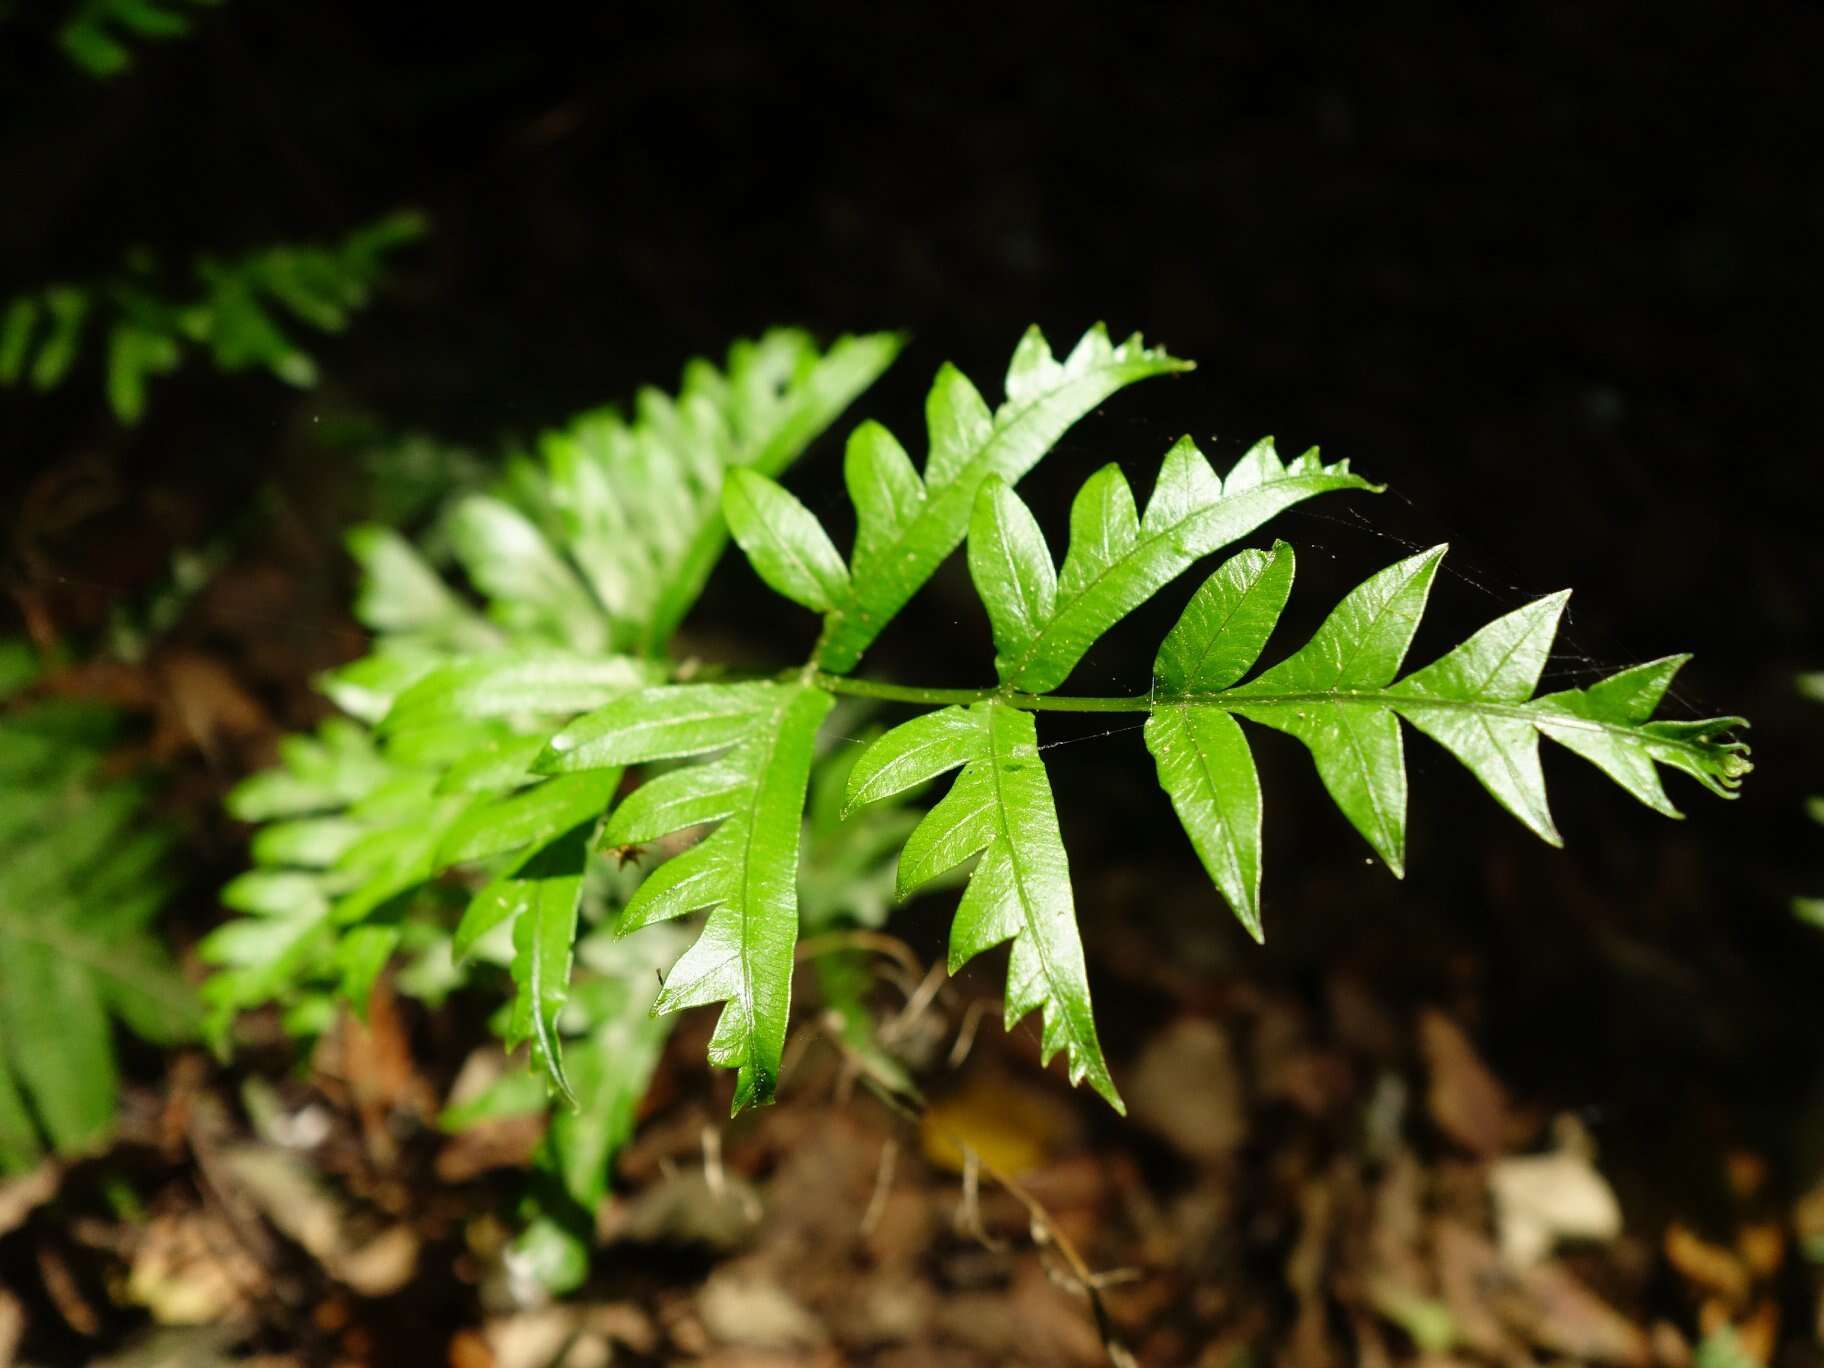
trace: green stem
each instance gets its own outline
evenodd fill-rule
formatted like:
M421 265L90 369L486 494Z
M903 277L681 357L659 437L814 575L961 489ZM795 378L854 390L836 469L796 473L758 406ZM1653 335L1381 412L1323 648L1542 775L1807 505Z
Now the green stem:
M1030 694L1002 688L956 689L933 688L851 678L809 668L792 677L832 693L936 707L971 704L992 699L1019 710L1088 713L1151 713L1157 707L1172 704L1210 705L1231 712L1255 708L1329 704L1345 701L1394 708L1411 704L1550 724L1562 730L1606 733L1638 740L1649 734L1641 727L1594 720L1558 713L1543 713L1528 704L1498 703L1485 700L1423 697L1381 690L1296 692L1268 695L1234 688L1201 694L1098 697ZM1650 738L1657 746L1708 756L1711 747L1681 738L1661 735ZM1734 772L1747 773L1748 765L1744 758L1733 765ZM1741 719L1716 719L1738 724Z
M816 671L805 681L832 693L932 706L967 705L994 698L1016 709L1032 711L1096 712L1150 712L1154 704L1151 696L1103 697L1036 695L992 688L972 689L950 689L903 685L849 677Z

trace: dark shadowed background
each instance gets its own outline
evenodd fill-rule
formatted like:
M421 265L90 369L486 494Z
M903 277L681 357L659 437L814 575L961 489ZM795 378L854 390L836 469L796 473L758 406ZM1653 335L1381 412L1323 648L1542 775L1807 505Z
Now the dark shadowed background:
M1823 1035L1815 1003L1824 939L1792 921L1789 896L1824 890L1824 849L1801 813L1804 793L1824 786L1824 712L1795 698L1794 672L1824 667L1824 524L1818 496L1823 107L1814 85L1824 20L1816 5L1264 5L435 7L233 0L111 84L77 78L22 18L0 56L0 292L104 270L135 242L171 255L330 236L401 205L424 209L434 229L344 338L312 344L327 378L313 394L199 368L154 387L146 422L120 430L89 371L51 398L0 392L0 497L8 514L10 582L76 632L267 487L312 508L354 474L311 434L315 418L351 410L484 448L676 374L685 359L775 322L834 332L902 326L915 342L865 404L918 449L922 391L942 359L959 363L991 394L1019 331L1036 319L1061 348L1097 318L1198 360L1197 373L1124 393L1076 430L1023 487L1059 543L1070 492L1096 465L1118 459L1143 490L1170 440L1193 432L1222 468L1261 433L1348 458L1390 492L1319 503L1274 524L1302 558L1288 648L1339 592L1414 546L1454 543L1415 660L1540 592L1578 590L1550 681L1689 649L1673 715L1748 714L1758 771L1733 806L1669 780L1688 822L1664 823L1562 753L1547 762L1567 852L1542 848L1429 742L1412 741L1412 873L1402 886L1374 867L1290 740L1266 736L1268 950L1253 949L1203 882L1135 735L1046 719L1059 795L1091 953L1121 970L1102 1011L1116 1057L1151 1020L1142 958L1296 982L1342 955L1407 995L1469 1012L1504 1077L1571 1107L1675 1189L1683 1136L1756 1135L1797 1164ZM954 562L872 658L898 677L958 684L988 677L988 631ZM1193 575L1091 656L1076 682L1089 693L1143 689L1153 647L1196 581ZM767 600L739 559L724 565L693 627L700 641L780 659L781 643L748 627ZM339 609L348 574L326 532L300 576L317 586L285 630L318 640L321 664L359 649ZM79 516L51 519L27 496L51 470L103 471ZM794 472L793 489L841 522L835 434ZM295 722L309 703L269 683L273 703Z

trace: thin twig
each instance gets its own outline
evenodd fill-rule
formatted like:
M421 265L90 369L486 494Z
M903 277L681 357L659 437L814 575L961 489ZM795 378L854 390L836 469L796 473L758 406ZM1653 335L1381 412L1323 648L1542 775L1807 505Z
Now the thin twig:
M919 959L904 941L881 932L864 929L853 929L822 934L799 941L795 951L795 959L801 962L811 960L825 954L846 950L861 950L872 951L896 961L915 979L922 971Z
M990 1009L987 999L975 998L967 1005L955 1040L946 1061L946 1066L952 1070L960 1068L967 1058L973 1046L981 1020Z
M905 1036L929 1007L943 987L947 977L943 964L934 963L911 995L900 1012L880 1028L879 1037L884 1044Z
M883 1143L877 1168L875 1185L861 1221L860 1230L864 1237L872 1235L883 1216L894 1176L899 1148L898 1140L890 1135Z

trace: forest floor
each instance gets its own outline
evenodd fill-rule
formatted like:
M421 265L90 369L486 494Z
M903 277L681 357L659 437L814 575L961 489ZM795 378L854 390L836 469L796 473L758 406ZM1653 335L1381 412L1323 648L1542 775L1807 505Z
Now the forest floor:
M798 1028L780 1104L728 1124L722 1084L702 1064L708 1019L692 1016L676 1034L598 1221L599 1255L588 1287L562 1303L532 1303L501 1257L538 1128L519 1117L445 1136L434 1121L441 1106L504 1064L492 1046L453 1051L449 1034L383 990L365 1026L348 1019L295 1071L278 1036L228 1071L195 1052L166 1059L162 1079L131 1091L117 1148L64 1170L51 1167L0 1186L0 1362L135 1364L448 1364L455 1368L664 1363L949 1365L1190 1364L1690 1364L1699 1338L1731 1324L1744 1359L1698 1358L1704 1364L1771 1362L1776 1340L1812 1337L1821 1283L1802 1255L1824 1237L1824 1195L1781 1192L1764 1157L1740 1148L1713 1156L1731 1207L1628 1222L1610 1176L1628 1156L1598 1152L1578 1118L1516 1095L1488 1068L1462 1024L1440 1010L1387 1001L1345 967L1315 995L1243 984L1186 994L1125 1070L1126 1123L1037 1069L1031 1034L995 1030L996 1004L909 978L890 991L885 1031L927 1069L933 1101L913 1118L871 1096L814 1020Z

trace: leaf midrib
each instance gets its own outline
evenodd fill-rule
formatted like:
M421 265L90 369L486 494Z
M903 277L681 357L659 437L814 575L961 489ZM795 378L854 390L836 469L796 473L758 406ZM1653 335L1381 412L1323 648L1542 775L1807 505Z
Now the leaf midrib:
M1651 723L1633 724L1612 723L1536 706L1542 699L1516 704L1399 692L1397 684L1391 688L1374 690L1313 690L1255 695L1234 689L1205 694L1190 693L1157 697L1155 706L1182 704L1213 707L1231 713L1257 708L1293 707L1299 703L1381 707L1400 712L1407 708L1439 708L1524 720L1543 730L1556 729L1627 738L1643 743L1683 751L1704 759L1712 753L1697 742L1665 736L1645 730ZM1144 696L1137 701L1144 706Z
M1233 606L1220 623L1209 635L1202 649L1198 652L1192 665L1186 672L1186 678L1195 678L1202 674L1210 657L1234 621L1259 587L1274 563L1270 555L1258 573L1242 589ZM1253 659L1244 664L1241 674L1258 659L1259 652L1258 648Z
M989 436L943 485L935 487L924 481L925 498L918 512L898 529L870 562L870 566L893 562L927 523L942 521L937 517L956 502L969 502L962 497L972 483L979 489L981 482L996 471L993 456L1042 406L1070 387L1094 376L1146 368L1155 362L1144 356L1138 359L1112 360L1074 375L1063 373L1059 384L1040 393L1002 421L1010 405L1004 403L991 420L994 426ZM867 587L879 585L898 592L899 582L879 575L859 573L865 568L857 564L848 589L830 611L837 620L847 618L853 610L860 608ZM963 518L956 537L935 560L940 561L959 544L968 522ZM972 470L981 472L972 482L970 477Z
M29 924L25 918L0 912L0 938L34 942L56 951L96 975L128 985L174 1008L184 1006L183 1001L171 992L172 979L161 977L144 965L131 962L124 968L106 956L108 943L96 937L73 934L55 923L42 920Z
M774 546L782 551L793 566L803 577L812 590L821 590L823 577L801 553L799 548L791 537L787 536L744 490L737 495L745 500L755 517L771 536ZM740 487L737 483L734 487L740 492Z
M1179 534L1192 522L1246 499L1252 495L1302 481L1314 481L1324 479L1329 472L1316 472L1284 477L1252 486L1232 496L1222 491L1210 502L1195 509L1162 530L1143 538L1117 559L1110 562L1066 603L1060 603L1049 620L1039 631L1005 678L1016 680L1022 677L1038 656L1058 625L1066 622L1073 611L1087 600L1104 581L1128 563L1139 559L1163 539Z
M1179 711L1184 735L1193 752L1210 792L1212 801L1221 811L1220 829L1230 857L1230 865L1238 881L1243 883L1245 892L1253 893L1252 889L1246 887L1239 844L1236 838L1230 812L1220 798L1227 787L1219 784L1209 761L1208 753L1190 724L1189 707L1181 707Z
M997 729L991 714L986 720L999 840L1005 842L1026 928L1024 934L1030 939L1040 962L1051 1000L1057 1004L1058 1014L1071 1041L1066 1051L1072 1065L1089 1058L1086 1046L1079 1033L1065 993L1059 986L1045 940L1032 913L1032 900L1028 895L1017 843L1013 839L1007 820L1007 808L1001 781L1001 753Z
M796 695L787 690L767 720L767 735L763 756L754 771L755 778L750 786L750 803L745 813L741 849L740 889L742 893L739 913L741 950L738 955L748 1068L753 1071L757 1087L764 1074L758 1048L759 1036L756 1020L751 928L756 900L752 886L753 848L758 827L761 785L758 778L770 768L780 742L785 714L796 701Z

